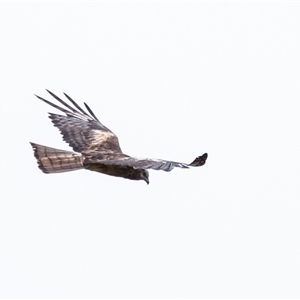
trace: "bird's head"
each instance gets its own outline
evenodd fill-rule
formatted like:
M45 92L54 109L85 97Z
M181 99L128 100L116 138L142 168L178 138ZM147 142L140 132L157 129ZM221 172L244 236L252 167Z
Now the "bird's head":
M139 173L139 177L138 179L140 180L144 180L148 185L149 183L149 172L146 170L142 169L138 170L140 171Z

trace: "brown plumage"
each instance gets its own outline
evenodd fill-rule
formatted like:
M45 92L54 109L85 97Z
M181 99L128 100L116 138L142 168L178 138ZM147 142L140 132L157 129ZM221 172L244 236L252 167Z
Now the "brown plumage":
M149 183L149 175L147 169L170 171L175 167L185 168L201 166L205 164L207 157L207 153L196 158L192 163L188 164L158 159L138 158L131 157L123 153L120 147L117 136L100 122L86 103L84 103L88 112L85 112L75 101L65 94L66 98L70 101L73 106L71 106L61 99L49 91L48 91L53 97L63 105L63 108L41 97L37 97L51 106L65 113L65 116L51 113L48 114L54 126L58 128L63 136L63 140L71 146L75 152L61 150L32 143L31 144L40 169L45 173L56 173L72 171L82 169L86 169L117 177L121 177L133 180L143 180Z

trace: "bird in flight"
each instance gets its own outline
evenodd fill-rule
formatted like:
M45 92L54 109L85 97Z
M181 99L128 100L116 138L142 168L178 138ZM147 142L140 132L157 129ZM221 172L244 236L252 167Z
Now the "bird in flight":
M197 157L193 162L189 164L170 161L160 159L138 158L132 157L125 154L121 150L117 136L100 122L86 103L84 103L87 112L80 107L74 100L64 93L65 97L69 100L72 106L67 103L51 92L47 90L49 94L62 104L61 107L39 96L35 96L46 103L64 113L64 115L49 113L49 117L54 125L60 130L64 140L73 148L74 152L57 149L41 145L34 143L30 143L34 151L34 155L37 160L39 168L45 173L57 173L73 171L81 169L85 169L102 173L108 175L134 180L143 180L149 185L149 174L147 169L170 171L175 167L183 168L196 167L204 165L208 156L207 153Z

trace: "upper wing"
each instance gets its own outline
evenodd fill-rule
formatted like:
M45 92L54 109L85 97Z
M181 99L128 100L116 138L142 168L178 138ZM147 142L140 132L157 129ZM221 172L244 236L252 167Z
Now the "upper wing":
M110 165L127 166L132 167L135 169L152 169L156 170L171 171L175 167L184 168L188 168L191 166L195 167L204 165L209 154L206 153L201 156L197 157L192 163L188 164L176 162L157 159L146 159L148 158L143 159L131 157L122 157L118 159L113 159L103 160L95 158L86 159L83 164L91 164L96 163L106 165Z
M66 94L65 95L74 107L71 106L55 95L51 92L47 90L55 99L65 106L63 107L58 106L43 98L36 95L39 99L65 113L66 116L50 113L49 116L53 123L60 131L63 136L63 140L67 142L72 147L74 151L78 152L93 151L111 153L122 153L117 136L100 122L86 103L84 103L89 113L85 112L77 103Z

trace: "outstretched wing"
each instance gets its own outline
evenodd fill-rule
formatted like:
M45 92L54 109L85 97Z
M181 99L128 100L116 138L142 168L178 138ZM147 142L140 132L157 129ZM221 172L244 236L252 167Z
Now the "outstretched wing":
M148 158L143 159L131 157L123 157L119 159L102 160L95 158L86 159L83 164L91 164L95 163L99 164L108 165L127 166L132 167L135 169L150 169L167 171L171 171L175 167L184 168L188 168L191 166L196 167L204 165L209 154L206 153L201 156L197 157L192 163L188 164L170 161L157 159L146 159Z
M41 100L66 114L66 116L50 113L49 116L53 123L60 131L63 136L63 140L67 142L72 147L74 151L82 153L83 152L103 152L107 153L120 154L122 153L117 136L100 122L86 103L84 103L88 112L86 112L72 99L66 94L64 94L74 107L71 106L51 92L47 90L51 96L52 96L63 105L63 108L41 97L36 95Z

